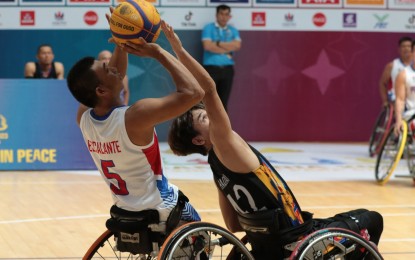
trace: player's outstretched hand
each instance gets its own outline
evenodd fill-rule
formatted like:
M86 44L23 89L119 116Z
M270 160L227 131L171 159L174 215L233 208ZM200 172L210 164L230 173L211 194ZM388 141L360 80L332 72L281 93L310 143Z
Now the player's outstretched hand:
M128 41L124 44L122 45L122 49L128 53L143 57L150 57L155 58L160 52L161 47L157 44L153 43L149 43L144 40L144 38L140 37L139 39L139 43L135 43Z
M174 52L175 52L179 51L182 47L182 45L181 41L177 35L174 31L174 30L168 23L163 20L161 22L161 28L170 44L172 47Z

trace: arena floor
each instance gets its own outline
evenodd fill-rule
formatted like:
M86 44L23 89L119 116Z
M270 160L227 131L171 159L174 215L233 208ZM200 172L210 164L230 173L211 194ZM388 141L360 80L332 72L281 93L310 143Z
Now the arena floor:
M376 184L374 174L375 159L369 157L367 144L275 143L251 143L267 157L289 184L296 196L303 210L313 212L315 217L328 217L340 212L358 208L366 208L380 212L384 218L384 229L379 248L385 259L415 259L415 189L412 179L392 177L384 187ZM97 171L68 171L60 172L48 171L44 172L32 171L0 171L0 191L2 196L0 206L0 259L80 259L95 239L103 232L111 203L110 193L99 175ZM223 226L223 220L220 214L215 187L205 158L201 156L177 157L170 152L166 144L162 142L161 147L165 171L170 180L184 191L205 221L213 222ZM403 159L395 173L407 175L407 167Z

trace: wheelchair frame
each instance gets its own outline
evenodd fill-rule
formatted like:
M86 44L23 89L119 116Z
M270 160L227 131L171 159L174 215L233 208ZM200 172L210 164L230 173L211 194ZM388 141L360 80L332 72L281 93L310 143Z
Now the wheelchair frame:
M148 254L134 255L117 251L115 244L111 243L111 239L114 235L111 231L107 230L93 243L82 260L101 259L133 259L137 260L148 259L170 260L175 259L247 259L251 260L254 259L249 250L249 245L244 245L246 241L242 241L235 237L232 233L217 225L206 222L191 222L176 228L166 239L157 254L152 253ZM347 259L348 255L358 250L371 255L370 259L383 260L382 256L378 251L375 245L358 234L346 229L338 228L325 228L311 233L301 240L285 246L285 248L290 254L289 260L342 259ZM109 248L108 255L99 252L100 250L105 247ZM230 250L222 250L223 246L230 246ZM221 248L218 253L217 247Z
M391 126L394 119L394 107L392 103L387 104L389 105L383 108L377 118L370 137L369 144L369 154L372 158L375 155L379 154L383 144L384 143L389 132Z

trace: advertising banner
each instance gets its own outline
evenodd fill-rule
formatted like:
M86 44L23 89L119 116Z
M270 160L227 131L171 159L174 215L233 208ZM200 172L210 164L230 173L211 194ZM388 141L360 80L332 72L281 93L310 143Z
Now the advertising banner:
M391 9L406 9L415 10L415 0L389 0L388 3L388 7Z
M344 3L344 7L347 8L365 8L372 9L381 8L385 8L386 6L386 0L345 0Z
M113 5L113 1L111 0L67 0L67 5L70 6L74 5L89 6L108 6Z
M79 128L76 123L76 115L78 104L71 95L64 80L42 80L27 79L23 80L0 80L0 170L62 170L95 169L94 165L84 142Z
M57 5L61 6L65 5L65 0L19 0L20 2L18 3L22 6L28 5L35 6L45 6L45 5L49 6L53 6Z
M0 0L0 6L16 6L18 5L18 1L16 0Z

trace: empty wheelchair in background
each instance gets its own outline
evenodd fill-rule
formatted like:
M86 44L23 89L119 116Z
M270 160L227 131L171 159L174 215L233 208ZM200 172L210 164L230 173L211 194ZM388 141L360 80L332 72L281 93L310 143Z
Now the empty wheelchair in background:
M396 175L396 177L402 177L411 178L415 181L415 141L413 135L413 131L409 129L408 124L405 120L403 120L401 132L399 135L395 135L393 127L391 128L383 145L382 146L377 158L375 170L375 176L378 183L382 185L386 184L389 180L399 163L402 158L406 158L409 171L409 175ZM409 121L409 122L413 120L412 117Z
M394 115L394 108L392 103L389 103L388 105L384 107L378 116L371 135L369 142L369 154L372 158L375 155L379 154L381 148L386 139L388 133L393 123Z

